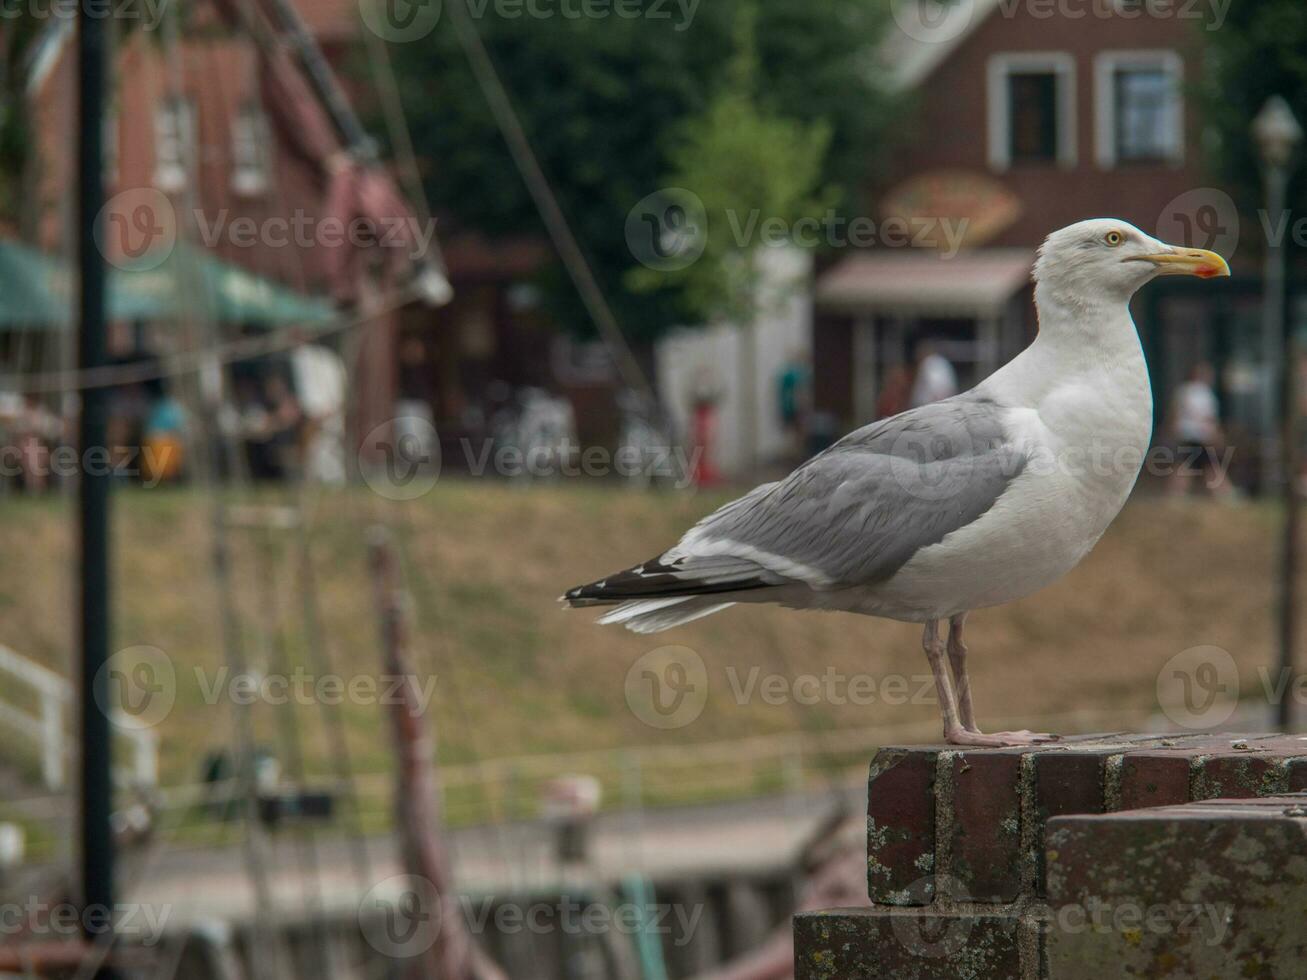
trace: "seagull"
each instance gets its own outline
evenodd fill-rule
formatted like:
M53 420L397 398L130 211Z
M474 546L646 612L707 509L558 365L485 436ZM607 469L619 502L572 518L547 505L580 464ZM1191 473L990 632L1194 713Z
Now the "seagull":
M1025 350L970 391L860 427L777 482L765 484L705 517L658 557L567 592L561 599L568 607L611 606L598 622L650 634L710 615L738 603L770 603L797 609L839 610L923 624L923 648L933 673L946 743L968 746L1034 745L1057 737L1029 731L984 733L976 726L963 628L969 611L1022 599L1063 576L1085 557L1121 509L1132 489L1151 440L1153 409L1148 370L1128 305L1135 292L1157 276L1190 275L1206 278L1231 275L1227 262L1213 251L1168 245L1120 219L1090 219L1052 233L1040 249L1033 270L1039 331Z

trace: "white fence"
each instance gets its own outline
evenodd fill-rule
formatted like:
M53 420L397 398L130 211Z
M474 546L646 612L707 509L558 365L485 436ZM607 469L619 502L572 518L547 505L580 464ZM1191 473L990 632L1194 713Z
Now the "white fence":
M57 790L65 786L74 739L68 734L66 712L73 699L71 684L66 678L0 644L0 673L7 679L0 687L0 726L31 743L40 756L42 781L47 788ZM120 778L144 786L155 786L158 778L158 754L157 737L152 731L119 728L118 733L131 744L132 764L126 772L115 773Z

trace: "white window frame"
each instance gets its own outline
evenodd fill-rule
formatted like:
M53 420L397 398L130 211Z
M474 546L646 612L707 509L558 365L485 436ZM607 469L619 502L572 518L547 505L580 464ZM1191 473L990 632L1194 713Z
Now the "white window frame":
M988 63L987 83L989 164L994 171L1008 171L1013 165L1010 152L1011 142L1010 98L1009 79L1011 75L1037 72L1049 72L1057 77L1057 107L1058 141L1056 165L1066 168L1074 167L1078 160L1076 97L1076 59L1068 52L1005 52L992 55Z
M1151 161L1119 161L1117 151L1117 116L1115 82L1117 72L1122 69L1160 69L1172 79L1173 119L1174 129L1170 136L1171 155L1155 165L1179 167L1185 162L1185 107L1183 95L1184 75L1184 60L1176 51L1164 49L1102 51L1095 57L1096 159L1100 169L1109 170L1122 166L1147 165Z
M250 197L266 194L269 186L271 159L271 133L261 107L253 102L240 106L232 118L231 188L235 194Z
M156 188L165 193L176 193L185 189L194 170L197 129L195 104L190 100L179 96L167 96L156 105L154 121L155 147L155 165L153 181ZM174 144L166 154L163 147L166 142Z

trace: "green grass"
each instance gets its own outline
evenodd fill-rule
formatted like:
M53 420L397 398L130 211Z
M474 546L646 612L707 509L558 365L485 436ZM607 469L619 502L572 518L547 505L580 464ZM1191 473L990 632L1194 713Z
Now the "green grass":
M313 492L307 513L326 643L320 652L344 678L377 674L380 660L365 541L366 526L381 519L394 528L414 598L413 661L418 673L438 680L429 718L446 764L520 755L681 745L799 730L825 731L886 725L919 731L935 716L934 704L738 704L722 672L760 667L764 673L924 674L917 627L844 615L739 608L654 638L594 626L592 611L561 611L554 599L565 588L649 557L672 543L684 528L730 495L640 493L592 483L520 488L492 482L445 480L421 500L395 504L358 489ZM1156 673L1167 659L1190 646L1213 643L1230 651L1255 687L1256 666L1269 661L1272 551L1277 526L1269 509L1140 499L1133 502L1081 568L1037 597L975 615L968 627L978 708L986 725L1094 708L1154 713ZM235 710L229 702L206 704L195 671L215 679L225 659L213 568L210 500L198 490L118 491L114 503L114 648L147 645L164 650L176 669L176 705L159 726L164 784L193 782L205 753L231 745ZM73 516L68 500L7 498L0 520L0 642L67 675L72 662ZM263 672L315 668L305 637L295 534L238 529L228 532L238 639L249 665ZM624 703L625 674L640 655L665 644L689 645L705 659L711 684L707 708L692 725L665 732L646 727ZM284 752L284 722L294 720L310 777L330 778L335 762L321 704L250 707L257 742ZM389 772L388 716L380 705L347 703L326 709L343 723L353 764L360 772ZM778 775L760 770L647 786L647 798L670 801L775 789ZM451 812L469 820L486 809L474 788L451 789ZM530 809L534 784L525 779L518 797L488 808L514 814ZM271 489L231 497L240 504L277 504L289 491ZM610 799L621 795L619 781L606 778Z

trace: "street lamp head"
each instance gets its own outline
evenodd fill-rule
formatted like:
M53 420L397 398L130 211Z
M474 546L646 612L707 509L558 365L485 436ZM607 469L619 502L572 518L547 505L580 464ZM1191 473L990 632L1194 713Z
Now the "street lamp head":
M1277 95L1270 97L1253 122L1252 131L1264 164L1275 167L1287 167L1295 149L1303 137L1303 130L1288 103L1282 96Z

